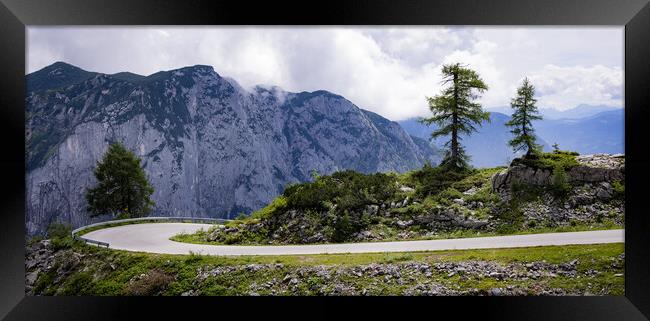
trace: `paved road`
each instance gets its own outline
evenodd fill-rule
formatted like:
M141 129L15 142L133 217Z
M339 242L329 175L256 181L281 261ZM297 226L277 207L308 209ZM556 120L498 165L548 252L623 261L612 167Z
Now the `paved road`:
M183 232L192 233L201 229L207 229L212 225L204 224L174 223L148 223L119 226L98 230L85 234L85 238L109 243L111 248L132 251L171 254L189 254L190 252L207 255L293 255L339 253L403 252L466 249L503 248L579 244L616 243L624 241L624 229L612 230L522 235L435 240L333 244L305 245L253 246L206 245L183 243L168 240L172 236Z

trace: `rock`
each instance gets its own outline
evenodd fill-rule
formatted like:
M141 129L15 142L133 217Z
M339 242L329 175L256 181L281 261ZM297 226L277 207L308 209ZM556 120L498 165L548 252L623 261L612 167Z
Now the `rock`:
M412 225L413 224L413 220L401 221L403 220L397 220L396 223L397 226L401 228L405 228Z
M503 291L499 288L493 288L488 291L488 295L493 296L499 296L503 294Z
M453 199L452 201L457 204L463 206L461 205L465 205L465 201L462 199Z
M416 191L413 188L405 186L400 186L399 189L399 191L407 193L410 193Z
M580 165L573 167L566 172L568 182L578 185L586 183L596 183L605 182L609 183L624 180L624 158L614 155L600 154L576 156L576 159ZM537 186L549 186L552 184L553 172L551 169L541 169L533 168L522 165L514 165L494 175L491 180L492 186L492 190L504 196L508 195L511 185L515 182L528 185Z
M39 270L28 273L26 276L26 284L30 286L33 286L35 283L38 277L40 271L37 271Z
M466 191L462 193L465 195L470 195L468 196L475 195L479 190L479 188L475 187L477 186L474 186L469 189Z
M597 197L601 200L606 201L612 198L614 192L612 187L609 183L605 182L604 182L600 184L598 190L597 188L596 197Z

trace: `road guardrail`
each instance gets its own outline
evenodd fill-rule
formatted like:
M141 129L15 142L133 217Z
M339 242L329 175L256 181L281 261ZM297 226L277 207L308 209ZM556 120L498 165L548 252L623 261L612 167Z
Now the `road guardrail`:
M140 217L142 218L137 218L114 220L95 223L80 227L72 231L71 235L74 239L83 241L87 243L95 244L99 246L109 247L109 243L97 241L85 238L76 234L80 232L88 229L106 225L111 225L125 223L148 221L182 222L200 223L217 224L232 221L228 219L206 218L180 217Z

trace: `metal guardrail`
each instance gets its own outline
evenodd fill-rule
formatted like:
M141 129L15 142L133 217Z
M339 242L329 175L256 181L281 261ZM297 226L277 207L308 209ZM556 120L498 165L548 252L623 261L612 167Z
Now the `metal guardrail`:
M125 223L147 221L157 221L180 222L190 222L194 223L201 222L212 224L224 223L232 220L227 219L205 218L180 217L144 217L140 218L136 218L115 220L101 222L88 225L80 227L76 229L71 232L73 239L80 240L89 243L95 244L99 246L109 247L109 243L88 239L76 234L82 231L87 229L107 225L111 225Z

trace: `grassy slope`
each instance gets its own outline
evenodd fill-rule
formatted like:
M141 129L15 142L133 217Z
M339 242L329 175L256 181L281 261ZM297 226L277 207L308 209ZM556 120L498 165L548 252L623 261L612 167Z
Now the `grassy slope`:
M57 275L53 273L41 273L36 283L37 294L54 295L149 295L153 294L178 295L190 290L198 290L204 295L247 295L254 284L273 283L305 267L323 266L335 270L374 263L383 264L403 264L409 262L435 263L440 262L485 261L505 263L517 262L522 263L543 261L556 264L578 259L578 278L559 276L554 278L544 277L534 280L500 280L488 277L478 278L462 278L457 275L450 276L434 269L432 275L425 278L421 276L407 284L398 284L394 282L384 282L383 276L357 278L346 276L337 277L337 282L357 289L371 288L370 294L400 294L406 288L415 284L432 282L461 291L473 289L486 290L496 287L514 286L525 289L540 288L560 288L570 292L598 292L617 295L624 294L624 278L619 276L623 271L623 267L612 267L611 263L625 250L623 244L616 244L536 247L511 249L446 251L403 253L339 254L320 255L215 257L193 255L159 255L110 250L75 243L72 248L64 251L73 251L84 255L80 263L70 270L57 283L53 282ZM306 295L318 294L316 288L331 286L330 280L312 276L294 290L274 286L256 291L260 294ZM197 280L197 272L200 268L235 267L250 264L283 264L277 268L249 271L242 269ZM134 280L137 276L153 272L157 275L156 281L145 282ZM581 274L590 269L597 269L603 273L590 277ZM57 262L54 270L66 262Z

